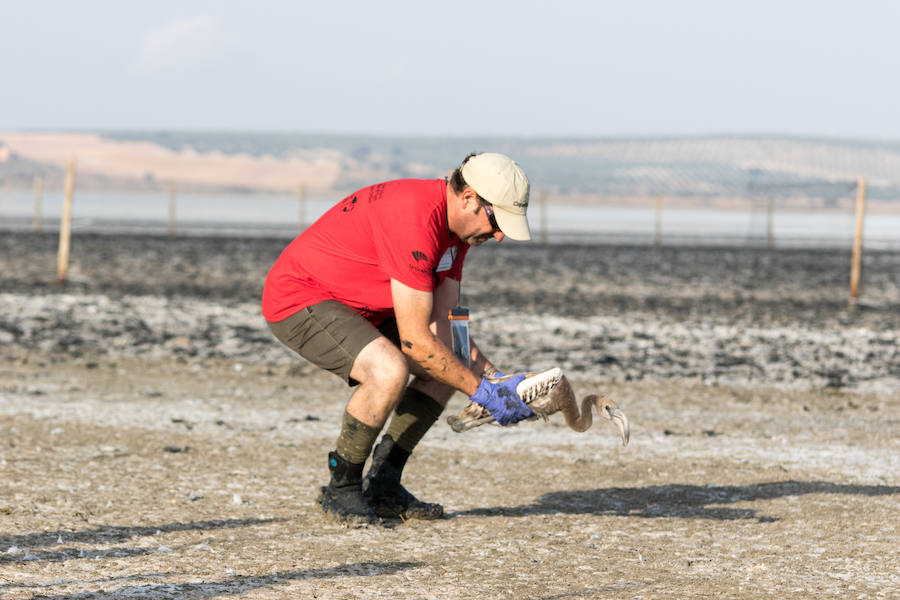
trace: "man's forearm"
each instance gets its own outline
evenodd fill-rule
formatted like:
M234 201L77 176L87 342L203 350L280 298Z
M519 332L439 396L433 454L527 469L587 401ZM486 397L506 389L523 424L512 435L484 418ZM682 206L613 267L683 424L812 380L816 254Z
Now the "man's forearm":
M472 372L484 376L491 375L498 370L494 366L481 351L473 339L470 336L470 363Z
M421 336L416 339L403 339L402 346L404 353L420 366L429 376L458 390L469 396L475 393L482 379L460 361L447 346L429 332L428 336Z

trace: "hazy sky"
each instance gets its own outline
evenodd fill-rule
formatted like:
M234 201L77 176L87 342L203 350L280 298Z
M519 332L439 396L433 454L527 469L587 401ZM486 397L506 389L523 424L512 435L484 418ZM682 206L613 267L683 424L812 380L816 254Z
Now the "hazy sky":
M889 0L761 0L469 1L223 1L82 1L0 0L0 129L223 129L419 135L511 135L640 136L696 134L779 134L900 139L900 2Z

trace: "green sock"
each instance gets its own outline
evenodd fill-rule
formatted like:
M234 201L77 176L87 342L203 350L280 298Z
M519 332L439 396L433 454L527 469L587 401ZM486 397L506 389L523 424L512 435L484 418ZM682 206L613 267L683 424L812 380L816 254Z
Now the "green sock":
M343 458L351 463L360 464L365 463L381 429L367 425L363 423L345 411L343 418L341 431L337 441L336 452Z
M407 387L400 400L388 428L387 433L394 440L396 445L410 453L429 429L439 417L443 409L441 405L428 395L416 389Z

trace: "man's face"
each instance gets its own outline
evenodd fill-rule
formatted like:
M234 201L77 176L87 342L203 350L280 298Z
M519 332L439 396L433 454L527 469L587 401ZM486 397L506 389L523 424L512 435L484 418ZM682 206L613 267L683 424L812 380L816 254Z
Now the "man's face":
M470 202L471 210L466 212L466 217L464 225L461 229L463 230L459 235L462 241L473 246L477 246L492 238L499 242L503 240L505 236L496 224L496 221L493 216L493 208L489 205L483 205L478 202L476 198Z

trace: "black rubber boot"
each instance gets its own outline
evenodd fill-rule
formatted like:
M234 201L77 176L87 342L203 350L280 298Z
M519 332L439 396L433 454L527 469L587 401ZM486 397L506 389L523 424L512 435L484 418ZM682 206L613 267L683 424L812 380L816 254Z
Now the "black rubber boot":
M373 451L372 463L363 483L363 496L377 516L384 518L418 519L431 520L443 518L443 508L440 504L423 502L417 499L400 484L401 474L410 453L396 445L390 435L385 435Z
M333 451L328 454L331 477L329 485L321 488L321 494L317 500L327 515L341 522L349 524L373 524L378 521L377 517L365 500L362 495L362 471L364 465L351 463Z

